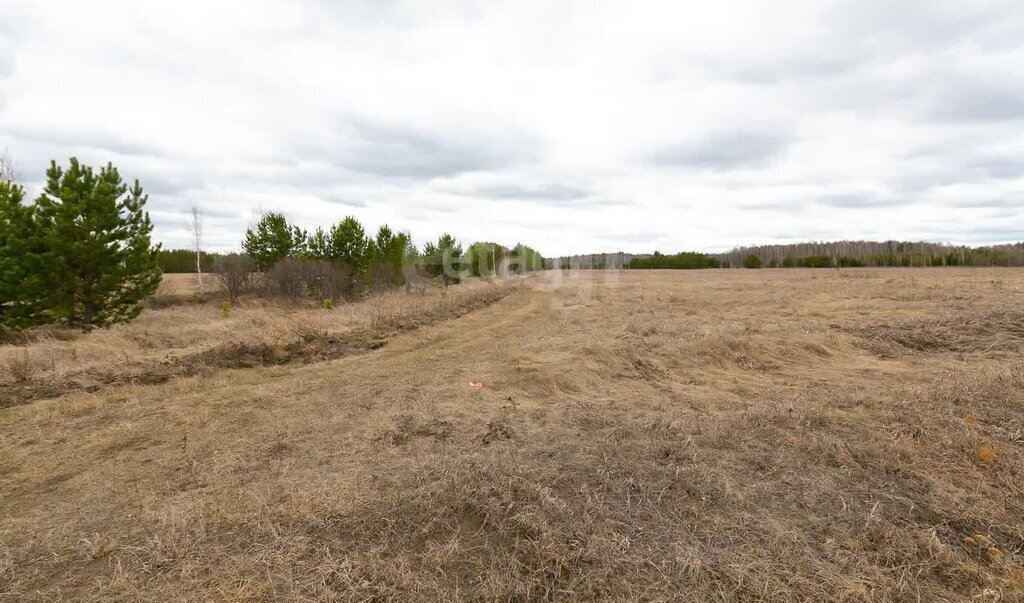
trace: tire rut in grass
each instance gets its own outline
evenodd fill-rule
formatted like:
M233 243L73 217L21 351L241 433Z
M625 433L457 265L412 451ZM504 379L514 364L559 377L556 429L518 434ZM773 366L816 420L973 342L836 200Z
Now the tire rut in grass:
M391 337L462 316L495 303L508 296L515 288L490 290L450 305L441 305L415 315L387 317L383 320L376 320L372 328L340 333L321 331L306 332L290 342L228 342L191 354L135 367L131 370L98 374L74 374L60 381L46 381L0 384L0 409L26 404L40 399L55 398L74 392L96 392L106 388L133 384L156 385L178 377L207 375L219 370L295 364L312 364L369 352L384 347Z

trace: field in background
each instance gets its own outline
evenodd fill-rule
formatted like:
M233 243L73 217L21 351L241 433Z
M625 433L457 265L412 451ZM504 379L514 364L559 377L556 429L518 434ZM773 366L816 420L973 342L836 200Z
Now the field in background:
M190 295L199 291L198 280L198 275L186 273L165 273L156 294L157 296L166 295ZM220 284L218 278L212 274L203 274L203 287L205 292L214 292L220 290Z
M137 322L85 337L58 333L27 345L0 347L0 396L19 397L0 412L0 599L189 600L582 600L1019 600L1024 593L1024 270L928 269L552 272L498 285L479 281L423 296L396 294L326 310L249 302L224 319L215 302L146 311ZM188 295L187 282L173 274L174 294Z

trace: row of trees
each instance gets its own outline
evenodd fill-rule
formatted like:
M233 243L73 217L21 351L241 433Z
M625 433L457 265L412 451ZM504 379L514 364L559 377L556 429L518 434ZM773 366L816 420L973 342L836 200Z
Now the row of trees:
M372 288L403 284L402 268L418 255L409 233L393 231L388 225L382 225L373 237L368 236L361 223L351 215L328 229L318 228L311 233L289 222L282 213L271 212L264 215L254 227L247 229L241 246L257 271L269 271L285 260L316 262L320 261L344 267L355 279ZM443 237L439 244L454 245L454 239Z
M418 250L408 232L397 232L384 224L370 237L361 223L351 215L328 229L318 228L312 233L290 222L283 213L269 212L247 231L241 244L245 254L218 257L212 264L212 270L219 274L230 296L234 297L253 281L251 273L260 272L265 275L263 290L294 297L309 295L319 299L344 299L370 291L405 285L423 286L429 279L435 279L443 286L459 282L464 276L497 276L543 269L545 260L536 250L521 244L510 249L495 243L475 243L465 251L455 238L447 233ZM191 252L181 251L182 257Z
M222 254L201 251L198 255L195 250L183 249L160 249L157 254L157 263L163 273L193 273L197 271L197 255L200 259L198 267L205 273L211 272L217 259Z
M724 267L742 267L751 255L756 256L767 267L907 267L948 266L1024 266L1024 243L1005 245L974 247L925 242L886 241L882 242L866 241L838 241L834 242L810 242L787 245L771 245L736 248L720 256Z
M514 274L542 270L546 268L546 260L540 253L530 247L520 244L510 249L494 242L477 242L468 247L465 254L460 260L466 272L473 276L488 276Z
M627 266L632 269L700 269L721 267L721 261L712 255L694 252L683 252L673 255L665 255L655 251L653 255L642 257L633 257Z
M52 162L46 173L46 184L41 194L32 203L26 203L24 188L16 183L10 169L0 173L0 328L16 328L58 322L81 327L85 331L134 318L142 310L141 301L157 289L161 276L156 257L159 247L151 242L152 224L144 208L148 198L137 181L130 187L123 181L117 169L109 164L97 172L73 158L66 169Z
M835 242L813 242L788 245L771 245L737 248L723 254L715 255L689 252L667 255L657 252L648 256L633 256L626 266L635 269L763 268L917 267L940 266L1024 266L1024 243L997 246L971 247L922 242L903 242L839 241Z

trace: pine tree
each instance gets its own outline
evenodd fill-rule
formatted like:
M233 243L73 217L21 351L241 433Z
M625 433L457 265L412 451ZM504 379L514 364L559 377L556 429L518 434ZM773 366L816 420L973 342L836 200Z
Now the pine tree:
M0 328L16 329L47 322L52 319L42 303L45 291L41 278L45 272L41 244L35 224L33 208L23 204L24 188L8 180L0 180Z
M330 230L330 258L350 266L358 274L365 274L370 257L370 243L366 236L364 228L357 219L351 216L347 216Z
M316 259L321 260L329 258L330 248L330 239L323 229L319 227L307 238L306 251L307 259Z
M288 257L298 257L305 254L306 241L307 237L306 232L299 227L290 225L283 214L275 212L270 212L263 215L254 228L247 229L242 245L245 252L254 262L257 270L266 271L276 263Z
M142 310L141 301L155 291L162 277L157 260L159 245L153 246L151 240L152 224L144 208L148 199L137 180L131 188L124 184L117 169L109 163L97 173L72 158L66 171L53 162L47 173L46 187L36 202L39 232L46 250L48 289L53 293L52 308L55 317L88 331L97 326L107 326L135 318Z
M405 264L406 251L410 244L410 234L402 232L395 233L387 224L380 226L375 237L369 241L368 260L368 271L372 285L378 288L385 288L404 284L403 268Z
M379 228L372 245L372 255L375 260L385 264L397 270L401 269L405 256L406 250L409 245L411 237L408 233L402 232L395 233L392 229L385 224Z
M492 242L478 242L471 245L466 249L465 260L465 268L470 275L474 276L493 277L499 272L502 260L507 251L503 246Z
M446 233L439 237L437 243L428 242L424 247L424 261L427 271L433 276L439 276L444 286L460 282L463 270L462 261L463 249L450 234Z

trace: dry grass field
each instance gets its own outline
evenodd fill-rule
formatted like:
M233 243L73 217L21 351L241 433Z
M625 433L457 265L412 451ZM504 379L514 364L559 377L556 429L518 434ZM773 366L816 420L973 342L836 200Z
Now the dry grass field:
M168 601L651 600L1019 601L1024 592L1024 270L936 269L597 272L549 273L504 283L474 282L424 296L392 294L327 310L248 301L223 316L216 300L147 310L135 323L85 336L55 330L0 348L0 600ZM173 293L188 295L188 282L177 282Z

